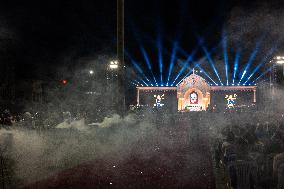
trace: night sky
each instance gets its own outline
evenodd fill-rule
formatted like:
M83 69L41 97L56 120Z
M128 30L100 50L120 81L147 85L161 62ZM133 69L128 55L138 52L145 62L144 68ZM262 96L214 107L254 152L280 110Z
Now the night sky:
M115 43L116 31L116 0L111 0L97 1L93 0L39 1L24 1L20 2L11 0L9 1L1 1L0 6L0 32L1 64L15 64L16 72L19 78L24 77L32 78L41 77L45 75L52 75L55 69L70 57L74 59L86 56L96 56L100 54L114 56L116 49ZM170 65L168 60L170 56L167 52L171 52L173 42L178 41L179 45L185 52L190 53L196 46L198 42L198 37L202 37L206 42L208 49L210 49L217 45L221 38L223 29L228 22L232 17L235 9L250 13L255 11L255 7L266 7L274 17L273 11L283 9L283 4L280 0L266 1L236 1L220 0L216 1L188 0L183 0L167 2L163 0L145 0L141 1L133 0L125 0L126 29L125 39L126 47L126 51L138 61L144 69L143 60L139 47L139 40L143 45L149 54L153 67L154 72L158 74L157 51L155 43L160 36L163 49L164 65L165 69ZM202 51L198 51L195 59L201 58L204 55ZM256 34L249 39L253 39L260 37L253 31L247 35ZM254 46L253 40L248 40L248 46ZM182 59L187 58L181 53L177 55ZM234 25L227 30L234 33ZM245 18L250 18L250 16L241 15ZM132 66L127 60L127 66ZM259 34L264 31L258 29ZM233 47L229 52L234 52ZM76 61L71 63L69 64L76 64Z

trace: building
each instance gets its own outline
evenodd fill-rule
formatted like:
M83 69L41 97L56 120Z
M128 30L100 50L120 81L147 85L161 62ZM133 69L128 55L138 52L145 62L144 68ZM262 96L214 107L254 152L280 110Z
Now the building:
M192 111L199 111L216 110L237 109L254 107L256 103L256 86L211 86L200 76L194 73L193 73L182 81L177 87L137 87L137 106L146 106L156 108L168 107L173 111L185 112Z

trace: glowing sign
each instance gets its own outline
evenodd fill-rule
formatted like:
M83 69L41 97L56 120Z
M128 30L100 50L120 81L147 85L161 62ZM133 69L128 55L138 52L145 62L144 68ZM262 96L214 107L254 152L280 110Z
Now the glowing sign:
M192 92L191 94L190 92L190 104L198 104L198 94L196 92Z
M189 105L191 106L186 106L185 109L191 111L202 111L202 106L198 105Z
M162 102L163 99L164 101L164 94L160 95L154 95L155 100L154 107L163 107L164 105Z
M227 107L230 108L234 108L236 103L237 95L235 94L233 95L227 95L226 94L225 99L227 99Z

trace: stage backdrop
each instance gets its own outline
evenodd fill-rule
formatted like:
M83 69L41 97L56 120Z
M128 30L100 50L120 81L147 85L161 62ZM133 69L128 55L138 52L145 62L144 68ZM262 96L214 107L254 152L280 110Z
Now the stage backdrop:
M142 106L160 109L171 111L177 111L177 97L176 88L174 87L141 87L140 89L138 88L139 93L138 100L137 100L140 106Z

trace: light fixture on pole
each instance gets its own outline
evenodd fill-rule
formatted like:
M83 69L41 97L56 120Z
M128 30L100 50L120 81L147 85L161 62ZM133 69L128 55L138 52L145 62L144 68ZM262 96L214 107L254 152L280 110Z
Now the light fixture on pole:
M282 73L284 77L284 56L277 56L276 59L276 64L282 65Z
M118 69L118 61L116 60L112 61L111 61L109 65L109 68L113 70L114 69Z

